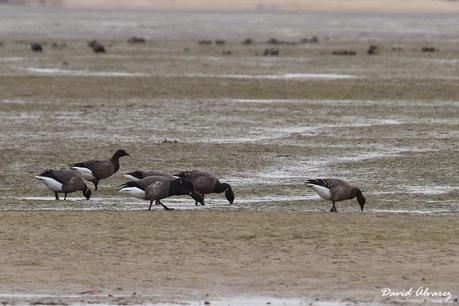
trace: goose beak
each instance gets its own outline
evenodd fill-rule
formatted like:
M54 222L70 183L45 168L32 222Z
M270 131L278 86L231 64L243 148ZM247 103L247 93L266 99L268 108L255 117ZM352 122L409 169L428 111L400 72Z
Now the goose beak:
M230 188L225 191L225 196L229 203L229 204L233 204L235 197L234 193L231 188Z
M358 198L358 202L360 206L362 212L364 210L364 206L366 202L366 200L364 196L362 196Z

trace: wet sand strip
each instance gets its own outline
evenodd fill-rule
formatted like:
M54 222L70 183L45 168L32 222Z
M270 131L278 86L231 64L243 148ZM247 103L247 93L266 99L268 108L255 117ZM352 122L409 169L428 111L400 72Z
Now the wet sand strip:
M252 296L302 297L324 301L353 301L372 302L391 302L381 297L381 287L405 288L427 286L435 290L450 290L455 294L459 293L459 284L455 281L459 264L459 219L455 216L440 216L374 213L352 214L220 211L206 211L172 212L68 212L0 212L0 261L2 265L1 283L3 293L51 294L56 292L64 296L91 290L106 297L83 297L79 300L110 303L115 295L131 296L122 301L150 303L209 299L213 297ZM13 296L6 301L15 301Z

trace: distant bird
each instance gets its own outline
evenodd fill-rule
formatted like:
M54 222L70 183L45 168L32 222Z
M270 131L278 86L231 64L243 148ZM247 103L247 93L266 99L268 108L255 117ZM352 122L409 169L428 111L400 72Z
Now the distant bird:
M305 184L310 187L322 198L327 200L332 201L333 205L330 212L337 212L335 205L335 202L352 199L356 197L362 211L364 207L366 200L359 188L353 186L342 180L333 178L326 178L324 179L308 179Z
M160 176L165 177L174 178L174 176L161 172L157 171L145 171L137 170L139 171L135 171L127 173L124 175L127 179L135 181L140 180L147 177L152 176Z
M54 192L56 200L59 200L59 196L58 193L64 193L64 200L66 200L67 194L78 191L82 191L84 196L89 200L91 195L91 191L83 181L82 177L78 174L70 170L47 170L35 177L43 183L50 189Z
M102 44L95 40L93 40L89 42L88 45L95 53L104 53L106 52L105 48Z
M119 162L119 158L125 156L130 156L125 150L119 149L113 155L110 160L91 160L70 165L71 169L77 171L87 180L93 182L96 190L98 186L98 182L101 180L109 177L118 171L120 166Z
M42 45L40 43L36 42L30 42L29 46L31 51L36 52L42 52L43 50Z
M200 193L204 197L205 194L216 193L220 193L225 192L225 196L229 203L233 204L235 198L234 193L231 186L227 183L221 183L217 177L209 172L197 170L193 170L189 171L185 171L173 175L176 176L190 179L195 187L196 191Z
M202 196L195 191L193 184L190 179L180 178L172 178L161 176L150 176L141 180L128 182L122 185L120 191L121 192L137 198L145 199L150 201L150 205L148 209L150 211L154 200L156 204L162 205L165 210L173 210L161 202L161 199L176 195L190 195L195 201L204 205L204 200Z
M131 37L127 40L128 45L129 44L142 44L146 43L146 39L142 37L134 36L133 36Z

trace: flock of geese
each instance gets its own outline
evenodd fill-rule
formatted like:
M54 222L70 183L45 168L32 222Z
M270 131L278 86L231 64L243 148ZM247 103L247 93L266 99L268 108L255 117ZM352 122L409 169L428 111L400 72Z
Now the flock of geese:
M188 195L195 201L195 205L204 205L204 195L212 193L223 193L230 204L234 202L235 196L230 184L222 182L214 175L205 171L197 170L185 171L172 175L156 171L139 171L129 172L124 176L130 180L122 185L119 192L138 198L150 201L149 211L154 203L160 205L166 210L173 210L162 203L161 200L171 196ZM35 177L54 192L56 200L59 200L59 193L64 193L64 201L69 194L80 190L88 201L91 196L91 190L85 183L83 178L93 183L96 191L99 181L109 177L116 173L120 167L119 158L126 156L130 156L124 149L118 149L109 160L92 160L71 164L69 170L46 170L39 175ZM342 180L334 178L327 178L323 179L308 179L305 184L313 189L321 198L331 201L333 205L330 212L337 212L335 202L356 198L362 211L366 201L360 189Z

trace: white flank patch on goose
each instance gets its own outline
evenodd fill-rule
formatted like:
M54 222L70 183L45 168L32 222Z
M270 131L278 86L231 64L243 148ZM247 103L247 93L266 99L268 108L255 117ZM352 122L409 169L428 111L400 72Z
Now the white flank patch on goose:
M62 191L62 183L61 183L54 179L49 177L43 176L35 176L35 178L36 178L42 182L49 188L53 191L55 192L59 192Z
M91 180L89 181L95 180L95 177L90 169L83 167L71 167L71 170L77 171L81 176L87 180Z
M327 200L331 200L331 196L330 191L328 188L321 186L310 184L307 185L311 187L312 187L315 192L322 198Z
M139 181L140 179L135 177L135 176L130 175L126 174L122 176L124 176L124 177L131 181Z
M136 187L125 187L119 190L120 193L123 193L133 197L141 199L145 199L145 194L144 190L141 189Z

